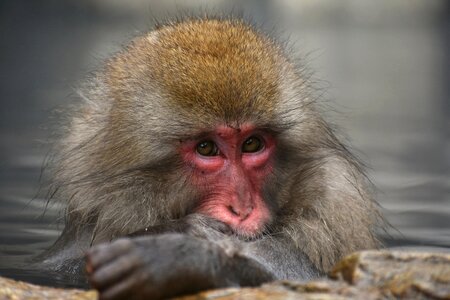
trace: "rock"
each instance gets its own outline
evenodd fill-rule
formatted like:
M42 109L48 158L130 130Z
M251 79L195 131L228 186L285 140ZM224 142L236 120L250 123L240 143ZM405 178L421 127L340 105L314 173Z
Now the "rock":
M337 280L343 280L349 284L358 288L367 290L376 288L378 293L385 298L412 299L450 299L450 254L438 253L417 253L397 251L364 251L349 256L338 263L330 273L330 278Z
M363 299L367 300L376 299L450 299L450 254L438 253L420 253L384 250L386 251L365 251L352 254L339 262L330 273L328 278L309 282L281 281L267 284L257 288L225 289L200 293L196 295L180 298L184 300L198 300L267 299Z
M36 285L10 279L0 277L0 300L37 300L46 299L51 300L55 299L74 300L91 300L99 298L97 292L93 290L86 291L75 289L64 289L41 286Z
M294 281L278 281L254 288L230 288L203 292L193 295L179 298L179 300L207 300L211 299L220 300L245 299L310 299L363 299L367 300L376 299L450 299L450 254L438 253L420 253L384 250L386 251L364 251L353 254L340 261L329 274L328 278L306 282ZM62 289L43 287L0 277L0 300L7 299L63 299L67 300L78 299L96 299L98 294L94 291L85 291L73 289Z

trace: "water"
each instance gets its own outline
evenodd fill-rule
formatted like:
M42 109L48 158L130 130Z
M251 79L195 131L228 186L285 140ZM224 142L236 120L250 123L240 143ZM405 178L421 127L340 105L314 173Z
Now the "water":
M282 8L271 8L282 14L304 54L310 52L309 65L318 72L316 76L331 83L323 99L332 99L341 114L329 113L335 122L341 126L362 159L370 165L369 175L379 190L377 197L388 220L394 227L385 238L388 246L406 246L418 249L425 247L450 247L450 146L449 137L450 103L449 99L450 55L448 1L419 1L407 8L389 1L372 2L348 1L340 5L304 4L294 1L284 1ZM46 199L32 199L37 192L41 166L48 148L44 142L54 127L50 121L53 109L64 106L71 101L72 87L89 71L94 69L104 57L117 50L119 45L137 33L137 28L144 28L148 22L138 1L125 9L118 3L113 7L102 4L84 4L78 1L34 1L18 0L0 3L0 141L0 275L48 285L72 286L77 284L58 274L44 273L23 266L24 262L52 244L62 229L60 207L51 202L44 213ZM364 5L370 5L369 11Z

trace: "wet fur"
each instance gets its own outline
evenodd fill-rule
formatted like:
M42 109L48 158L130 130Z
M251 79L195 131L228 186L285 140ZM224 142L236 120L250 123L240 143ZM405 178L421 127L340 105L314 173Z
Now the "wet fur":
M381 221L376 204L372 199L369 183L363 172L360 164L336 137L331 128L321 117L315 102L316 96L306 73L288 58L280 44L243 21L235 19L193 19L167 24L139 38L107 62L102 70L91 77L78 93L83 102L72 111L65 133L56 145L48 171L54 178L51 186L53 197L66 201L66 230L51 252L69 247L72 241L88 235L90 245L108 241L146 227L182 217L190 213L196 204L196 192L189 184L189 175L183 168L176 147L184 139L222 123L234 126L250 121L258 127L270 129L278 140L274 174L269 179L265 190L266 200L275 213L274 222L269 224L264 234L281 236L292 241L298 249L304 252L318 269L326 271L339 259L350 252L380 246L374 234Z

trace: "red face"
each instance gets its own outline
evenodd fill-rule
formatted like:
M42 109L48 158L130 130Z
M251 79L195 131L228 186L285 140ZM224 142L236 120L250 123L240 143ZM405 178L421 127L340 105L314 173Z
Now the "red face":
M199 139L182 142L182 156L191 172L194 185L199 189L202 198L197 208L197 212L204 214L228 224L235 232L247 236L251 236L260 233L263 228L270 220L271 216L267 205L262 197L263 184L272 170L275 141L272 135L265 132L256 130L251 126L245 125L240 128L233 128L225 126L221 126Z

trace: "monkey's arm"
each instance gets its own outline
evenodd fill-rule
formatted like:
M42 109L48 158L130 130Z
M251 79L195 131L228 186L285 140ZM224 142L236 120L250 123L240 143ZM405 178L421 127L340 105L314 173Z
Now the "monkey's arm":
M130 238L123 238L108 244L104 244L94 247L88 252L87 269L89 279L92 285L100 291L101 299L148 299L158 299L172 297L179 295L193 293L203 290L232 286L254 286L277 279L276 275L268 268L256 260L246 255L246 251L241 249L232 241L222 241L222 244L182 234L164 234Z
M248 242L243 242L236 239L232 243L234 247L239 247L239 252L243 255L258 262L275 275L277 279L301 278L305 279L318 277L322 275L306 256L294 243L291 239L280 234L275 237L270 235ZM230 237L225 235L231 235L232 231L228 225L204 215L194 213L183 218L152 226L150 226L128 235L132 237L168 233L180 233L212 241L221 241Z
M184 218L168 221L156 225L145 227L145 228L132 233L127 236L134 237L167 233L182 233L197 237L209 239L214 238L222 238L222 234L231 234L232 232L229 226L224 223L201 214L195 213L182 217Z

